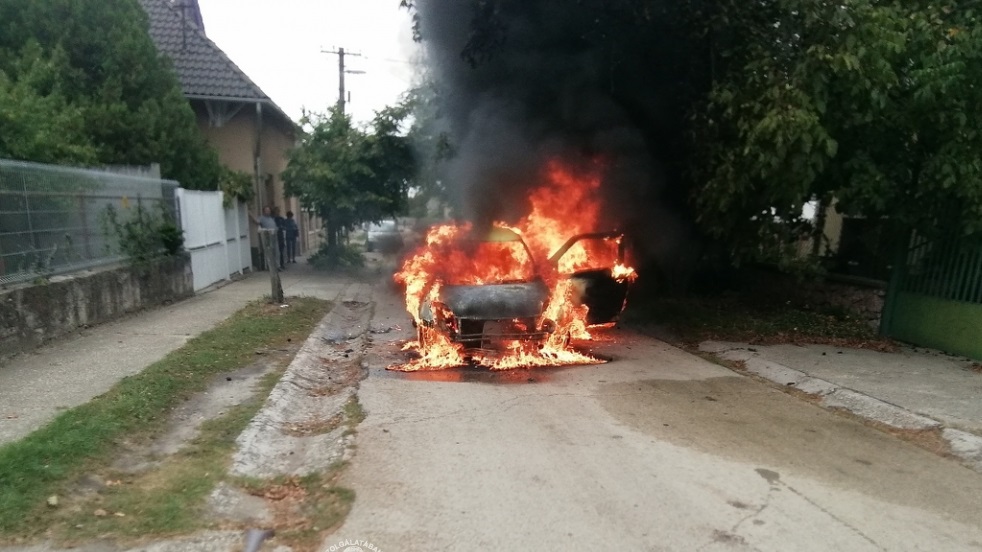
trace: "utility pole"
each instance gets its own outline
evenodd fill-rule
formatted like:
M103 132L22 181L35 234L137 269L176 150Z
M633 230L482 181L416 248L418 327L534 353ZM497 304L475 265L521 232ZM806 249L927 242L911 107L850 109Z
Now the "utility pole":
M345 74L364 74L366 71L354 70L349 70L345 68L345 55L361 57L361 54L357 53L346 52L344 48L340 47L335 50L322 50L322 53L334 54L338 55L339 86L339 93L338 106L339 110L342 114L345 112L346 102L345 79Z

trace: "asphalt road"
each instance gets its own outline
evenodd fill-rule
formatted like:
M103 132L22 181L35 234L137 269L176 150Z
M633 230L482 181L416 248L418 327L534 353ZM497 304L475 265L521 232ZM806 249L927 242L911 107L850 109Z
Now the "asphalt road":
M371 543L381 551L448 550L982 550L982 477L960 465L652 339L614 329L615 341L597 344L595 350L614 359L605 365L499 373L473 370L412 374L385 371L385 367L402 357L397 344L413 335L398 297L379 290L373 328L393 331L374 335L369 376L361 384L358 396L368 415L358 428L355 455L342 483L358 493L352 513L324 548L345 540Z

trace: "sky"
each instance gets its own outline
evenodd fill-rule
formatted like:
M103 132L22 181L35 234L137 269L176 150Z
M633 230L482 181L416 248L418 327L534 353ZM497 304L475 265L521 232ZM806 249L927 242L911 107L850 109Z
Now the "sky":
M352 98L346 109L356 122L370 122L375 111L397 102L401 94L412 86L417 69L411 62L418 58L418 47L412 40L411 19L408 13L399 7L399 0L198 0L207 35L282 109L293 119L298 119L304 107L310 111L323 112L338 101L338 56L321 52L343 47L346 52L358 53L362 56L346 56L346 69L366 72L345 75L346 88Z

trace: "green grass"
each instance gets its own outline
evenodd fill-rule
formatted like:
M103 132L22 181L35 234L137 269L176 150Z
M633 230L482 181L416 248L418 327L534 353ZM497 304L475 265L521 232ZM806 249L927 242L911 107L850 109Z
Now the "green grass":
M344 405L344 410L346 422L351 430L365 419L366 414L357 397L353 397Z
M625 314L625 322L632 325L651 328L663 337L681 344L691 345L708 340L734 341L764 344L789 342L810 343L857 344L884 343L866 321L849 312L838 310L808 310L791 304L749 300L738 296L692 296L677 298L659 298L630 303Z
M215 375L239 368L253 361L257 350L280 347L304 339L329 309L330 303L317 299L292 299L288 310L255 302L215 328L200 335L139 374L124 378L108 392L83 405L63 412L47 425L22 440L0 447L0 534L35 534L56 516L58 510L47 507L46 498L64 488L66 484L88 470L107 464L123 438L152 434L164 427L170 410L187 396L203 390ZM169 489L168 498L144 507L156 509L146 516L160 518L161 530L186 524L189 512L182 509L182 504L197 500L211 488L212 481L199 472L176 478L178 487ZM216 431L232 441L237 434L236 427L247 420L249 405L213 423L206 424L201 439L213 439ZM197 450L208 457L202 464L216 464L220 446Z
M234 452L236 438L260 409L266 398L283 373L281 369L263 376L250 400L231 408L224 416L203 422L197 437L179 452L165 461L160 467L124 485L105 489L99 498L85 504L77 511L68 512L60 528L64 539L90 538L103 535L134 537L187 533L207 526L207 518L203 509L207 497L218 482L224 479L229 456ZM110 514L105 517L94 517L92 512L100 507ZM114 516L116 512L124 513L125 517Z
M355 499L355 491L335 485L347 463L341 460L335 463L324 472L299 477L295 476L281 476L266 480L251 478L236 478L236 482L240 488L255 496L262 496L268 492L279 490L280 494L294 497L289 506L284 509L274 522L277 538L281 543L292 547L296 550L315 550L323 540L325 533L340 525L347 515Z

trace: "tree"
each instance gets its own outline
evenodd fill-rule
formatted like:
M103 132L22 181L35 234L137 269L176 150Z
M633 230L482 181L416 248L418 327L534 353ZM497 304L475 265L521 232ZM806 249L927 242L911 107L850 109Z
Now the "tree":
M563 136L599 135L596 127L574 125L583 109L567 110L550 83L574 72L583 91L617 106L617 114L643 135L646 146L641 155L660 168L661 181L648 185L648 193L629 203L635 218L647 216L656 208L676 214L700 234L702 243L719 245L734 260L777 260L816 228L800 216L805 202L837 200L838 209L929 231L943 221L966 231L982 228L982 135L978 129L982 116L982 31L974 3L966 1L802 0L583 0L572 5L544 1L492 0L402 0L413 13L417 35L423 41L433 40L439 48L456 47L470 72L452 68L455 96L503 96L536 118L539 129L551 126ZM436 56L443 77L454 56ZM440 19L452 7L455 17Z
M291 152L287 167L283 174L287 194L299 197L303 204L311 206L325 221L329 246L337 246L340 232L362 222L375 221L394 216L405 208L407 191L416 168L411 142L401 127L409 114L408 106L401 105L378 112L368 131L353 127L350 117L334 108L326 117L311 116L301 122L310 129L302 138L300 144Z
M882 218L927 231L946 221L962 222L965 230L982 229L982 136L978 129L982 107L978 82L982 74L981 39L975 12L956 1L887 3L865 0L845 2L767 1L769 16L752 23L752 32L726 45L719 55L734 60L716 82L702 110L695 112L693 138L703 146L693 165L697 186L695 195L702 226L714 236L729 236L736 255L752 258L773 248L760 247L775 238L788 244L808 228L798 224L803 203L816 198L826 202L835 197L842 212ZM711 30L721 32L735 21L746 22L754 6L732 4L722 9Z
M96 162L97 152L85 132L82 112L69 104L58 77L66 62L64 53L60 48L53 51L51 57L45 58L36 42L31 44L23 50L24 56L17 61L16 73L19 79L13 80L6 74L0 71L0 156L46 163L88 164Z
M0 106L22 104L27 108L21 113L4 109L0 114L11 126L0 127L0 154L26 160L92 164L139 164L160 163L163 177L177 179L187 188L214 189L217 185L219 166L216 153L208 146L196 128L195 119L168 61L159 55L148 34L148 18L136 0L116 0L112 2L76 2L72 0L0 1Z

